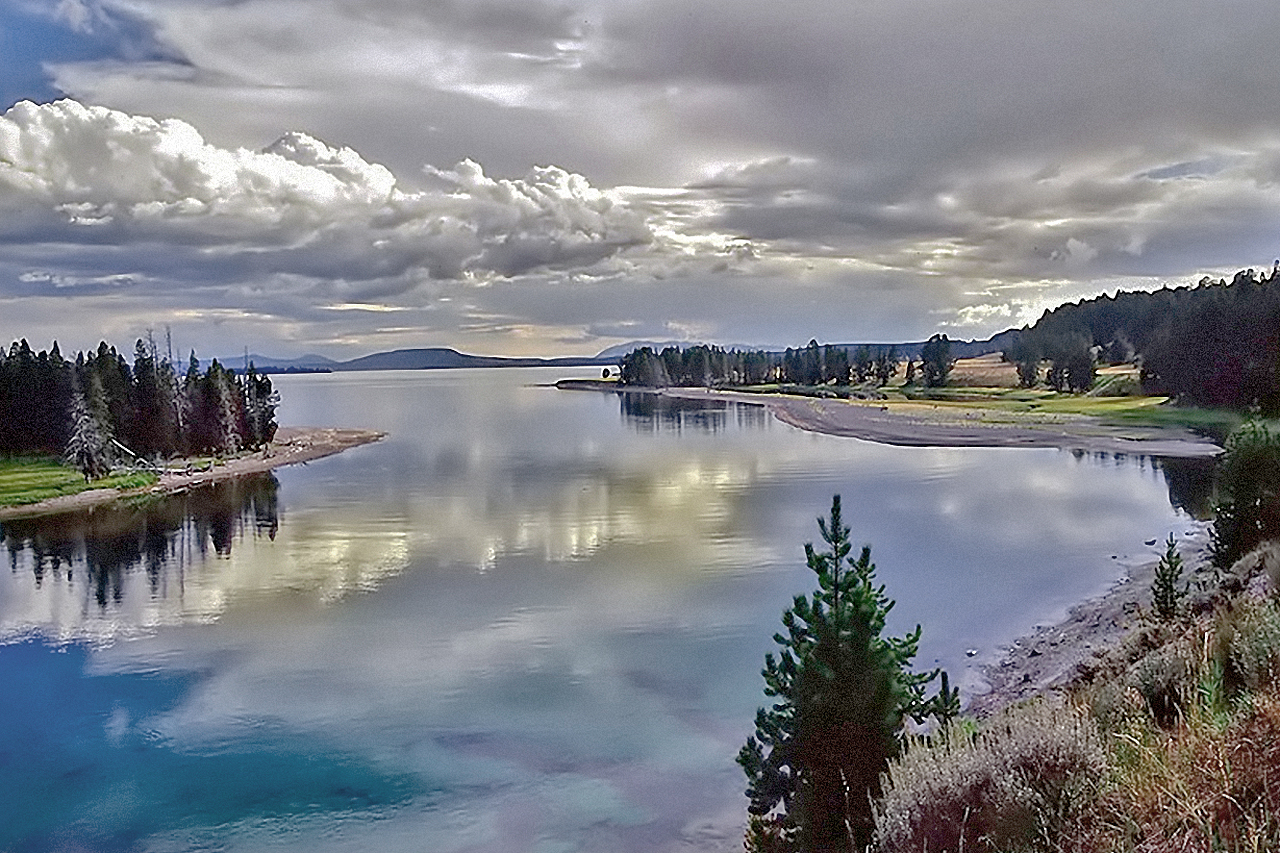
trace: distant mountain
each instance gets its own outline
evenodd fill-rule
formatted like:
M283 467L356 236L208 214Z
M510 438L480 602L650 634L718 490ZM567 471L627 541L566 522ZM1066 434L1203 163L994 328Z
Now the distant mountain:
M344 362L333 363L332 369L336 371L367 370L474 368L481 367L582 366L612 365L617 363L617 358L587 357L536 358L512 358L468 355L449 348L424 348L420 349L408 349L377 353Z
M673 340L665 341L638 340L610 347L597 353L597 358L607 358L614 361L631 352L647 346L655 352L660 352L667 347L675 347L683 349L701 345L713 345L702 341L677 341ZM762 349L762 347L743 344L713 344L724 350L755 351Z
M248 357L249 361L259 373L269 373L332 371L339 362L318 354L308 354L292 359L271 357L251 352ZM238 355L216 359L224 366L238 370L243 368L245 360L243 353ZM202 368L206 370L211 360L200 359Z
M629 353L647 346L656 353L668 347L674 347L685 348L698 345L698 342L680 341L669 341L661 342L646 340L637 340L613 346L599 352L596 358L620 358Z
M950 353L953 358L971 358L995 352L1003 352L1020 331L1011 329L997 334L986 340L966 340L950 339ZM895 346L900 356L907 358L918 358L926 341L893 344L887 343L854 343L832 344L847 349L851 354L863 345L873 350Z

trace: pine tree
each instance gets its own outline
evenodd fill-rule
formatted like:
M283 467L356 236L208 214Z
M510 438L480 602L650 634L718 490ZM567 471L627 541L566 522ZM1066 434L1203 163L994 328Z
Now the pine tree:
M1188 589L1186 585L1179 586L1183 564L1181 556L1178 551L1174 535L1170 533L1166 546L1166 550L1157 567L1152 582L1152 591L1153 607L1158 617L1164 620L1171 620L1177 615L1182 599L1187 595Z
M958 710L958 696L945 685L938 695L925 699L925 686L940 673L911 673L921 628L901 638L882 637L886 617L894 604L875 583L869 547L864 547L857 562L850 561L849 528L842 523L840 497L834 496L829 521L818 520L821 535L831 550L817 553L810 543L805 546L806 559L820 586L809 598L798 595L782 619L786 632L773 637L781 648L779 655L767 654L763 671L766 695L778 701L757 713L755 731L736 758L749 780L747 792L756 838L768 838L771 846L811 853L858 850L869 842L874 825L870 799L879 791L879 776L898 749L906 717L949 716Z
M87 482L105 476L110 470L112 456L111 447L112 436L101 389L96 376L90 376L87 395L77 387L73 391L70 415L71 433L63 457L81 472Z

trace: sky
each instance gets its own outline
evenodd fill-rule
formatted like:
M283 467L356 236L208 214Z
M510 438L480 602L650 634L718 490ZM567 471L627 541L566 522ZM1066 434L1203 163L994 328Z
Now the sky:
M628 340L681 340L775 347L818 341L918 341L938 332L970 340L1022 325L1059 303L1123 289L1186 285L1248 267L1268 269L1280 254L1280 31L1280 5L1271 0L1085 0L1052 4L1000 0L301 0L0 0L0 338L75 351L105 340L127 350L149 330L184 353L355 356L397 348L439 346L494 355L591 354Z

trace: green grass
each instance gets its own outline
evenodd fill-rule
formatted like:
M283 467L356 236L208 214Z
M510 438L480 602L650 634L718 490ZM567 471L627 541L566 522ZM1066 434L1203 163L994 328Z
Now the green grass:
M1167 427L1183 427L1208 436L1219 443L1223 442L1229 434L1243 422L1244 416L1234 411L1190 407L1160 406L1144 410L1136 410L1129 412L1117 412L1112 417L1118 423L1122 424Z
M146 472L125 472L87 483L79 472L54 458L27 458L0 459L0 508L30 504L51 498L74 494L91 489L112 488L124 490L149 486L156 481L156 475Z
M928 388L901 389L905 399L933 402L939 404L1022 413L1075 414L1097 417L1112 425L1172 428L1184 428L1208 436L1220 443L1245 419L1241 414L1232 411L1168 405L1168 397L1135 395L1117 396L1099 396L1061 393L1040 389L968 387Z

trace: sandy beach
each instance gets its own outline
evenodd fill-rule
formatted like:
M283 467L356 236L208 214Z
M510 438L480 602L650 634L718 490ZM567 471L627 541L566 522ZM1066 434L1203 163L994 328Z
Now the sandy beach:
M25 505L0 508L0 521L11 519L81 510L112 503L118 500L149 494L171 494L223 480L266 472L278 467L306 462L341 452L347 449L380 440L386 435L377 431L312 427L281 427L273 440L264 450L217 462L213 467L170 470L160 476L158 482L145 488L125 490L95 489Z

